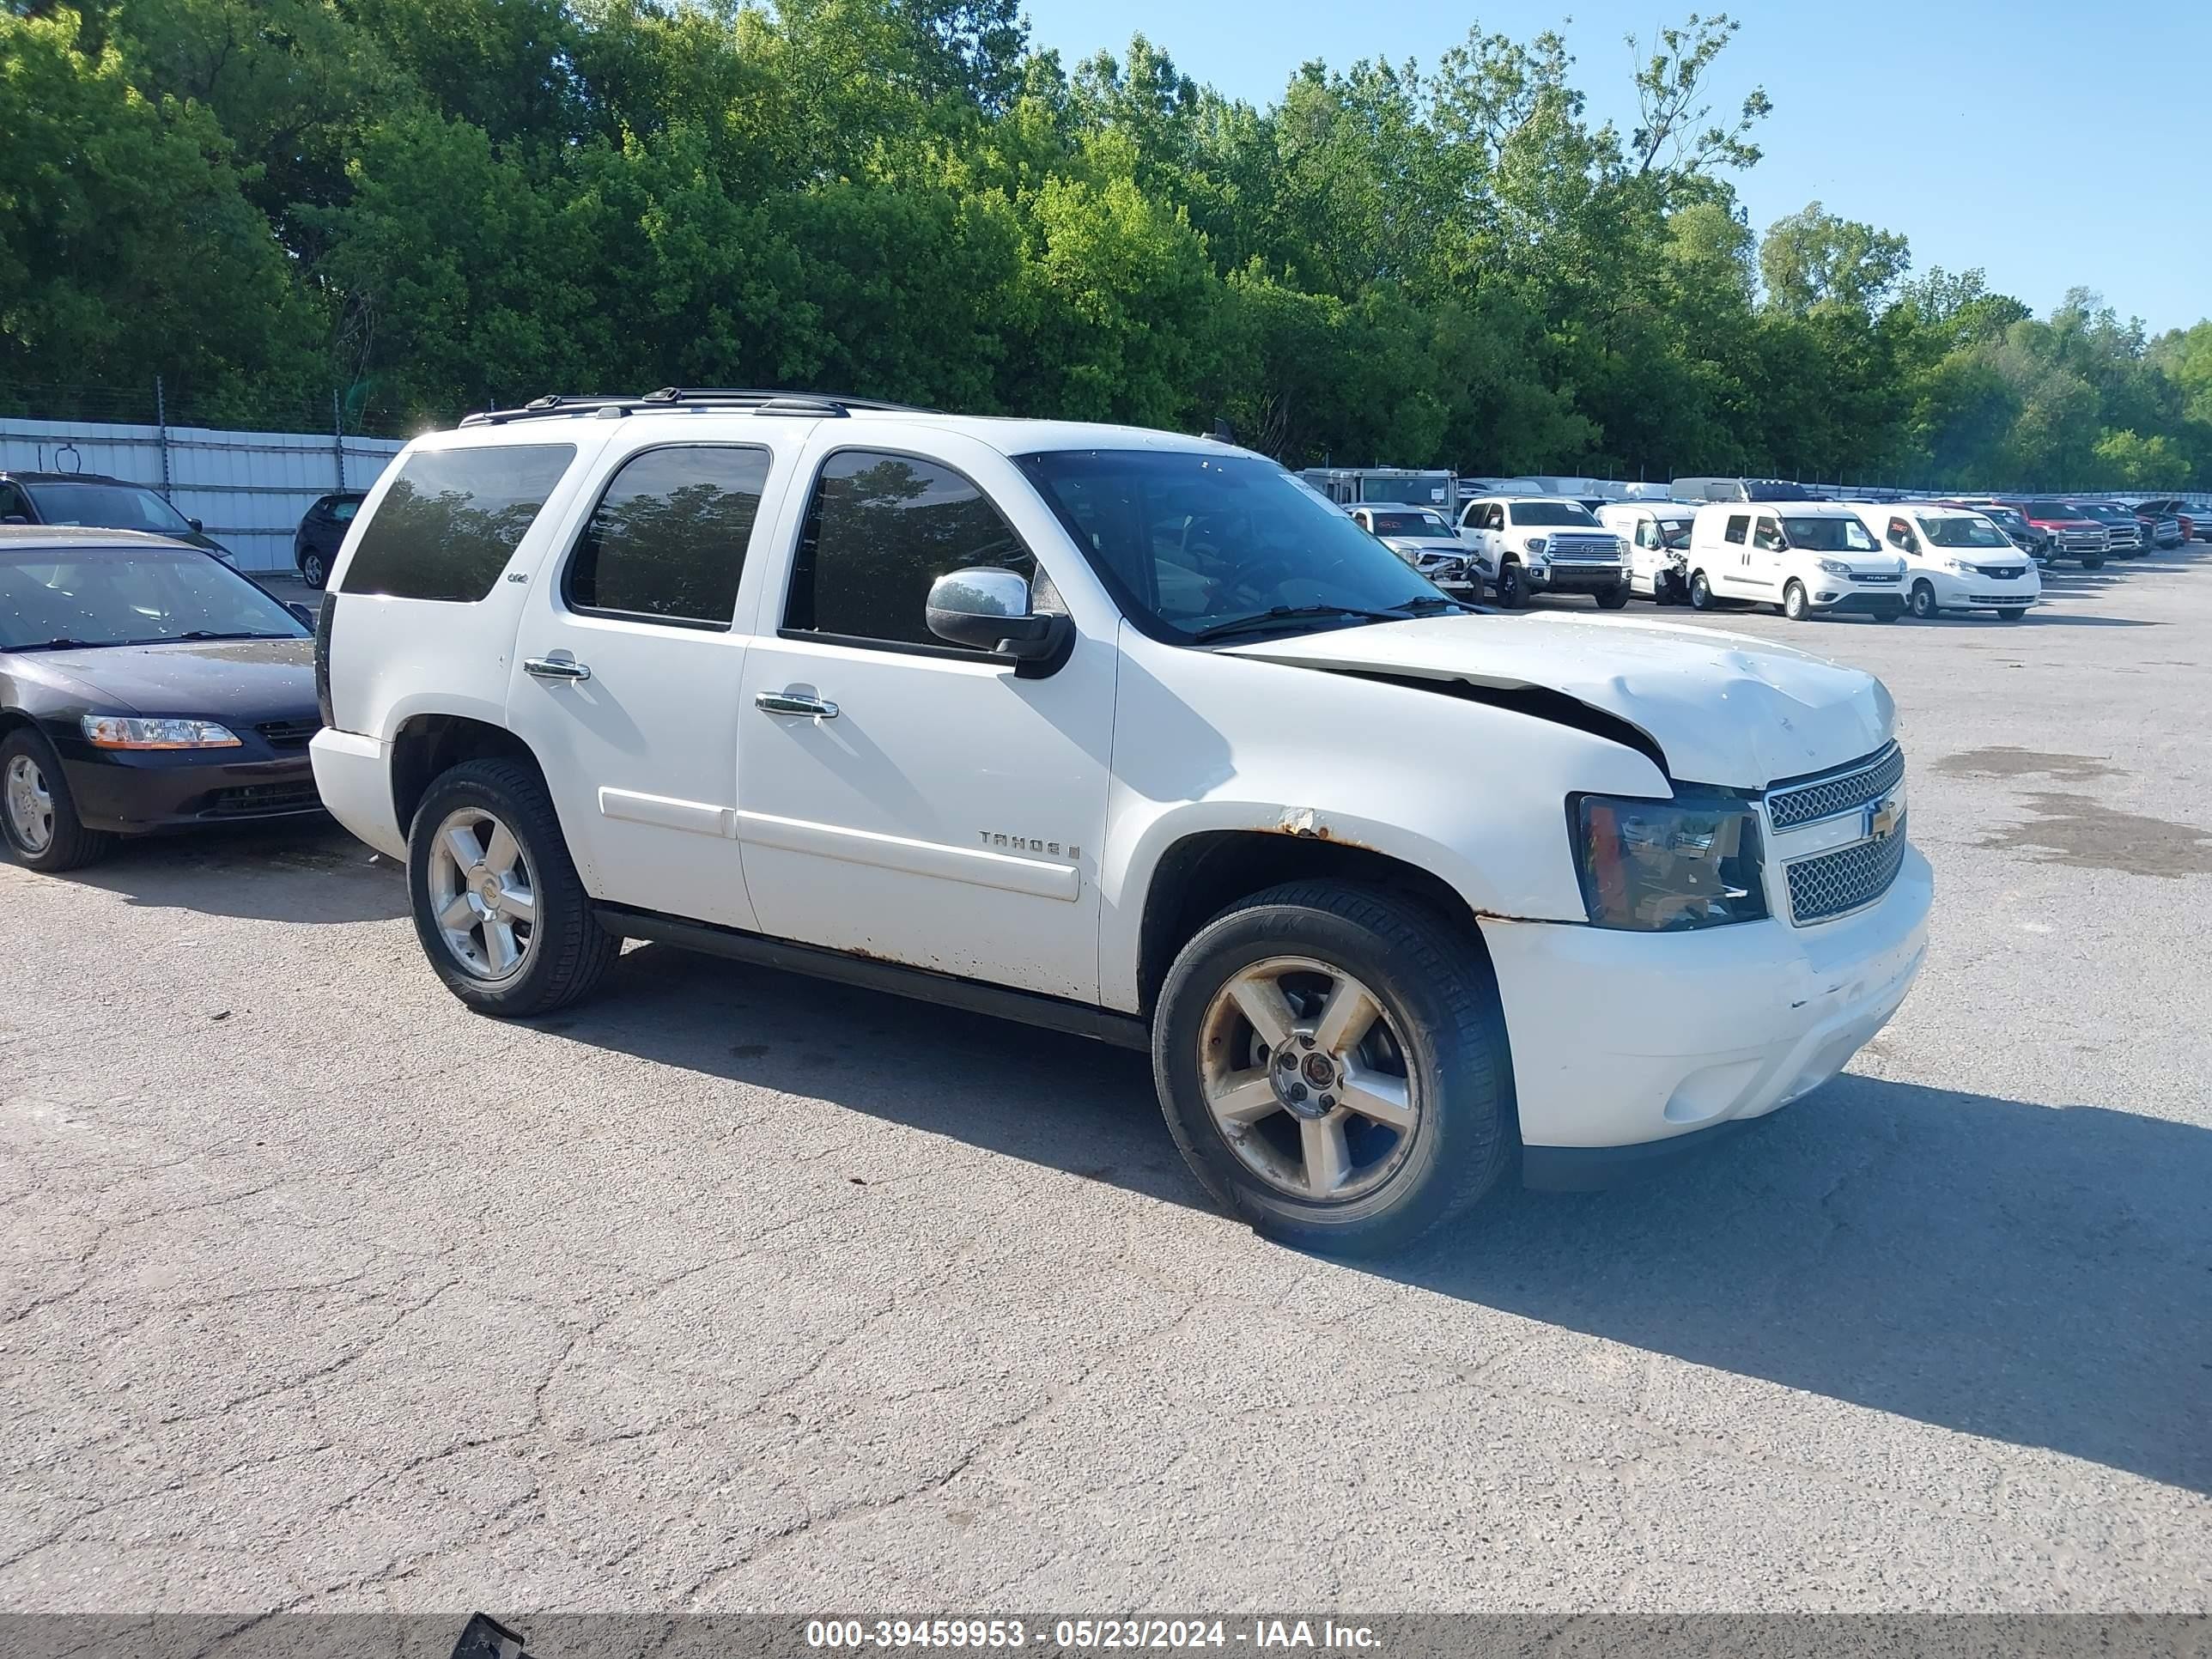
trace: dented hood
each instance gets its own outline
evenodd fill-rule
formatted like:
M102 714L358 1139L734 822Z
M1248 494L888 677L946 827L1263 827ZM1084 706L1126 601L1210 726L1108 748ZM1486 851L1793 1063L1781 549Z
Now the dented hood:
M1455 615L1358 627L1231 647L1228 653L1327 671L1432 680L1506 692L1549 690L1629 723L1656 744L1674 781L1750 789L1843 764L1879 749L1892 736L1895 709L1887 691L1872 676L1787 647L1695 626L1632 621L1582 622L1535 612L1517 617Z

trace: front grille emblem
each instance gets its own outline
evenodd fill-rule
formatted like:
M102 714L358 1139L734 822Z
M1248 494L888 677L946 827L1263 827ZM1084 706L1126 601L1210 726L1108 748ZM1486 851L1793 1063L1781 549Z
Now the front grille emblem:
M1867 809L1866 835L1877 841L1885 841L1895 831L1902 817L1902 807L1895 797L1889 797L1872 805Z

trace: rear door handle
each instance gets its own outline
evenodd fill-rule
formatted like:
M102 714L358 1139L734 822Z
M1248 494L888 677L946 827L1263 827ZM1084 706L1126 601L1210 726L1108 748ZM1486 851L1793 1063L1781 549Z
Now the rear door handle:
M836 702L812 696L789 692L761 691L756 694L755 703L757 708L767 713L821 719L836 719L840 711Z
M526 658L521 665L527 675L544 680L581 682L591 679L591 672L586 665L565 658Z

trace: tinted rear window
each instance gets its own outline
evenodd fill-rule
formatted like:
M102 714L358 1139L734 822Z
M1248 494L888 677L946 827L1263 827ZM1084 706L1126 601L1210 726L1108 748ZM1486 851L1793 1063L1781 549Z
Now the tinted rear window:
M485 598L576 453L573 444L545 444L418 452L408 459L366 526L342 585L342 592L448 602L477 602Z

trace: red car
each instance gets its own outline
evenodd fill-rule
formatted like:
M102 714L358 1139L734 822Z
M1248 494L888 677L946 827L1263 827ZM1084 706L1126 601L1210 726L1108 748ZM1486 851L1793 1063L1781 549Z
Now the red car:
M2097 520L2082 516L2076 508L2065 502L2048 498L2002 499L1996 503L2015 509L2030 526L2048 538L2048 559L2075 558L2084 569L2097 569L2104 564L2108 544L2106 527Z

